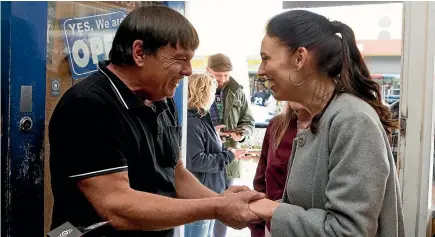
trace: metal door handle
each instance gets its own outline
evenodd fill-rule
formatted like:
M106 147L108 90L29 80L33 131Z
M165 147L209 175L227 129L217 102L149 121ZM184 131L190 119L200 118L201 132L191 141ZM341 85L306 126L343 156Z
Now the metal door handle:
M23 117L20 121L20 130L23 132L27 132L31 130L33 125L33 122L31 118L26 116L27 117Z

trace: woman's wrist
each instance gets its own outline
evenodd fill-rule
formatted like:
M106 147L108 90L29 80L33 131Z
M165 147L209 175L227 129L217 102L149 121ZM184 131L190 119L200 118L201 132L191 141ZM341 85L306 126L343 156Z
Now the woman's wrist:
M228 162L230 163L235 160L235 149L231 147L230 147L228 148L227 149L227 150L229 158Z
M249 207L252 212L256 215L264 220L269 221L271 220L274 213L280 204L281 203L267 199L263 199L249 203Z

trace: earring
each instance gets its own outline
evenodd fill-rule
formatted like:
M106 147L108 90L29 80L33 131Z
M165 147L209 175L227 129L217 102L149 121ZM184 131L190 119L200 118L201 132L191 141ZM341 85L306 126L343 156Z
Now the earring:
M303 84L306 80L306 79L305 77L304 81L300 82L301 83L294 84L291 79L291 74L295 71L297 70L295 69L293 69L289 74L288 79L293 86L299 86Z

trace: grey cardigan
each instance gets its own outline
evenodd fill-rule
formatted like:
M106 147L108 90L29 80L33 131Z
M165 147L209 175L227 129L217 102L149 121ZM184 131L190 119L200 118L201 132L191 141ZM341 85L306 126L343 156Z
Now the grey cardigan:
M333 99L320 120L318 131L315 135L308 129L298 134L293 144L291 168L288 173L287 183L283 196L282 202L274 213L271 222L271 233L273 237L289 236L304 237L344 236L353 237L404 237L404 228L402 206L398 178L387 136L377 114L370 105L356 97L349 94L342 94Z

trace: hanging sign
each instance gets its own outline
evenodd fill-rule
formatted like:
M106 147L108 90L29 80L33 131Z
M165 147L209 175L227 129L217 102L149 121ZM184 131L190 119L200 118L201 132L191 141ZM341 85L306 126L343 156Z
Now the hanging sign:
M73 78L76 79L84 78L97 70L97 65L99 61L108 59L108 56L112 46L112 42L116 31L126 15L124 11L115 11L115 12L68 19L61 21L65 44L67 48L69 56L69 64Z

